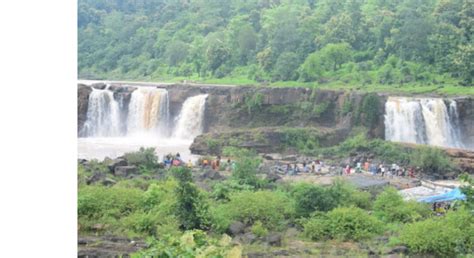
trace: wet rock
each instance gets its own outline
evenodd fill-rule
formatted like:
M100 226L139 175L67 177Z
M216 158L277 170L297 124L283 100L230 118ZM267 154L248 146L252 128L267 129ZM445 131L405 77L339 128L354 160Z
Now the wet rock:
M79 136L84 136L82 130L84 124L87 119L87 112L88 106L89 96L92 91L91 87L84 85L80 84L79 86L78 84L78 101L77 105L78 105L77 109L78 115L78 126L77 131Z
M103 179L106 176L103 173L97 172L95 173L91 176L92 177L87 178L86 183L87 184L89 185L97 182Z
M282 159L282 155L278 153L270 153L268 154L264 154L263 157L264 159L269 160L280 160Z
M108 166L109 170L112 172L114 172L116 167L119 166L127 166L128 164L126 160L122 158L117 158L113 160L112 160Z
M281 234L277 233L270 233L265 239L265 240L269 245L276 246L281 246L281 243L282 239Z
M400 246L396 246L385 252L384 254L407 254L408 252L408 247L402 245Z
M275 173L269 173L268 175L267 173L266 179L270 182L275 182L281 179L282 179L282 177Z
M105 89L107 85L104 83L98 82L100 83L94 83L90 86L96 89L100 89L101 90Z
M106 186L111 186L117 183L116 182L116 181L112 179L108 178L105 178L102 182L103 185Z
M246 243L250 243L248 244L254 243L257 239L257 238L253 233L249 232L245 233L242 237L242 240Z
M210 169L208 170L207 170L202 174L200 175L200 179L202 180L206 179L217 180L223 179L223 176L218 172L214 170Z
M229 232L234 236L239 235L237 234L243 233L246 225L239 221L234 221L229 227Z
M114 171L114 175L122 177L126 177L133 174L136 174L138 170L137 169L135 166L116 166Z

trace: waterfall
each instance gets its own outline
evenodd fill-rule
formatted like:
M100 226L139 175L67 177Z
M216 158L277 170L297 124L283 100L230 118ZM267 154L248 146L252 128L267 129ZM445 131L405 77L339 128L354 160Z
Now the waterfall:
M457 112L456 102L452 99L448 107L443 99L435 98L411 98L389 97L385 106L386 111L385 118L385 138L391 141L435 145L437 146L463 148L459 126L459 118Z
M89 96L87 115L87 119L83 128L82 135L89 137L118 136L120 133L120 111L118 102L113 98L113 92L109 90L107 85L106 89L102 90L93 88Z
M127 135L130 136L141 135L146 134L162 136L166 136L168 132L169 108L168 90L148 87L141 87L133 92L131 98L128 108L127 129Z
M202 133L203 129L203 123L205 107L205 103L208 96L207 94L199 95L187 98L183 104L181 111L177 119L176 125L173 133L173 137L176 138L188 140L191 140L198 135Z

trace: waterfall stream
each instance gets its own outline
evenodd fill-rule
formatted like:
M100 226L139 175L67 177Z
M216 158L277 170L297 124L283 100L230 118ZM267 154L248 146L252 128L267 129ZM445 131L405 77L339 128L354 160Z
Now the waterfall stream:
M459 127L459 120L456 102L452 99L448 105L443 99L437 98L413 98L389 97L385 106L386 111L385 116L385 138L391 141L424 144L447 147L463 148L464 146L461 140L461 133Z
M173 133L173 137L176 138L188 140L191 140L198 135L202 133L203 129L203 123L205 107L205 103L208 96L207 94L203 94L187 98L183 104L182 109L177 119L176 125Z

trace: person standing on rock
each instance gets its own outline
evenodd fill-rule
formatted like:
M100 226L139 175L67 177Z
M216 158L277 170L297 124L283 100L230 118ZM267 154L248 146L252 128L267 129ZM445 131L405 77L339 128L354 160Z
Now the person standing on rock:
M315 168L316 164L314 160L313 160L311 164L311 172L314 173L315 173Z

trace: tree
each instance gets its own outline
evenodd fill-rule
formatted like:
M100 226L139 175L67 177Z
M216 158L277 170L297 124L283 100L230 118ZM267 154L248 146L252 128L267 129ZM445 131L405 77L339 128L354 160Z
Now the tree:
M238 34L238 42L240 57L244 64L248 62L246 61L251 58L250 57L251 53L255 50L257 41L257 36L253 28L249 25L248 25L241 28Z
M467 45L462 45L458 46L458 50L454 55L453 62L457 69L459 76L464 80L465 84L470 85L473 83L474 73L474 44L469 44Z
M212 40L211 41L206 51L207 64L212 73L214 74L216 70L230 58L230 50L225 46L223 41L217 38Z
M311 54L306 58L305 62L301 65L300 70L300 79L306 82L318 80L322 75L324 70L324 61L321 56L320 53L316 52Z
M179 64L186 59L186 58L188 54L188 45L182 41L176 40L177 41L173 41L167 46L165 54L167 61L170 66L175 66Z
M351 48L348 43L339 43L337 44L330 44L326 45L323 49L320 50L321 59L322 58L329 64L333 71L335 71L340 68L342 64L351 60Z
M171 171L174 176L178 181L178 185L176 189L177 204L175 209L175 213L180 223L181 227L186 230L193 229L206 229L208 225L208 207L196 186L192 182L192 178L191 171L185 167L173 167Z
M298 76L295 72L299 65L298 59L296 54L292 52L284 52L279 56L275 65L272 78L275 80L280 80L285 81L290 80L294 80L298 78Z

